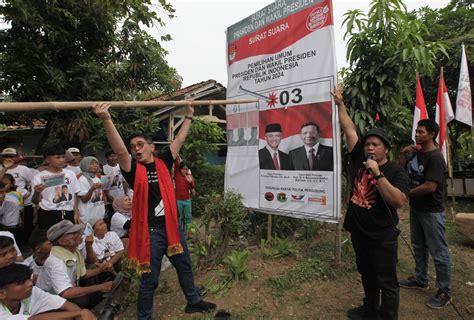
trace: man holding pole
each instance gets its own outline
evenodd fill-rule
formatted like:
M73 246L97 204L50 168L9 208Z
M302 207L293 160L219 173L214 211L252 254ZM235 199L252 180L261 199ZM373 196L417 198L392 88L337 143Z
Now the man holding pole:
M344 224L344 228L351 233L351 240L355 251L357 268L361 276L365 296L362 306L347 311L348 317L352 319L398 319L399 297L399 287L396 270L397 259L398 217L396 210L404 204L409 190L408 178L402 167L393 162L389 161L387 155L391 146L388 136L382 129L376 128L371 129L366 135L359 139L355 126L348 114L342 98L342 87L340 86L331 93L338 108L341 127L345 135L352 166L351 170L353 185Z
M418 122L418 126L415 132L416 143L420 145L422 149L418 150L413 145L405 147L400 153L399 164L405 165L411 182L410 199L410 220L411 238L416 266L414 276L400 282L400 287L428 289L428 261L429 253L433 257L436 274L436 285L439 291L427 301L427 306L434 308L440 308L446 306L451 300L451 271L449 251L444 232L444 225L445 215L443 203L445 180L445 163L442 155L436 146L435 141L439 131L439 125L434 121L427 118Z
M161 267L161 260L165 253L177 271L179 282L188 303L185 309L185 313L204 312L210 312L216 308L215 304L201 300L194 284L191 261L183 232L179 227L174 189L170 174L172 165L184 142L192 122L194 110L190 102L186 107L185 118L176 138L164 152L156 158L154 154L155 146L146 134L136 134L130 138L129 143L133 159L129 155L128 151L110 116L108 102L93 105L93 111L103 121L108 141L118 158L118 162L125 179L134 191L132 208L133 216L130 232L130 239L128 251L129 265L142 273L137 305L137 319L152 319L154 293L158 285L158 279Z

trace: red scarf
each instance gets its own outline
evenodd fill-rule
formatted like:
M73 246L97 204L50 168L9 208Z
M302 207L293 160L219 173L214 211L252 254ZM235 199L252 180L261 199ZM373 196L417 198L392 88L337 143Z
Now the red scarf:
M148 193L149 189L146 166L136 161L136 168L134 184L134 191L132 207L133 216L130 231L130 235L128 251L129 268L134 269L139 273L150 272L150 242L148 222ZM184 252L183 248L180 242L180 235L178 229L178 219L176 203L173 184L169 171L164 162L160 159L155 157L154 161L158 178L160 192L163 200L165 215L165 225L168 244L167 253L169 257Z

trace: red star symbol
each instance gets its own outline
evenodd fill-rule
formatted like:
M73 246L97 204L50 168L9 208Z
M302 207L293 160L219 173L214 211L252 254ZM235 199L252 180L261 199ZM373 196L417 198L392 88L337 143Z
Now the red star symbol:
M278 102L278 98L276 94L272 92L271 94L270 92L267 102L267 106L270 107L274 107Z

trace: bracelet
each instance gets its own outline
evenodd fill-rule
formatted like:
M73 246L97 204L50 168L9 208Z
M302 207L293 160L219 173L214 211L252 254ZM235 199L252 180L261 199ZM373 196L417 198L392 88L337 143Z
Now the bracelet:
M195 117L189 116L185 116L185 119L188 119L192 121L194 118Z
M379 180L381 178L385 177L385 176L381 171L380 174L376 176L372 177L376 180Z

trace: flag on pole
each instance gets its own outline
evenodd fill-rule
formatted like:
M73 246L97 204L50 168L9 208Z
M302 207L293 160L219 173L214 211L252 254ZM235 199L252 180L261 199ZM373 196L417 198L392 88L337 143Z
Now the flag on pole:
M473 126L472 115L472 100L470 82L468 66L467 62L465 48L462 44L462 54L461 61L460 74L457 93L456 106L456 117L455 119L472 127Z
M416 78L417 82L416 89L416 101L415 106L413 123L412 130L412 139L414 143L416 143L415 138L415 133L417 126L418 122L421 120L427 119L428 117L426 106L422 89L420 81L418 72L416 72Z
M452 109L447 90L444 80L443 68L441 68L438 90L437 98L436 111L436 115L435 119L438 124L440 128L437 140L441 151L446 162L447 162L447 153L446 146L447 128L446 126L454 117L451 118L452 113Z

